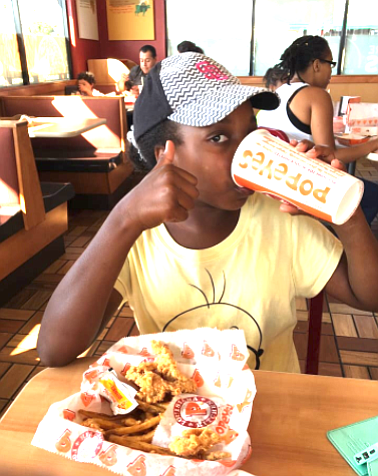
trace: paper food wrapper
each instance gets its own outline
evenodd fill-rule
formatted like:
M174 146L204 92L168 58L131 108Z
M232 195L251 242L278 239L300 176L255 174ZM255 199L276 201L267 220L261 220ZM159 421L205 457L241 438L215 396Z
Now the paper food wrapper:
M347 116L347 125L350 127L354 126L363 127L374 127L378 126L378 103L364 103L353 103L348 105Z
M267 130L259 129L250 134L242 141L237 150L232 161L231 172L234 181L238 186L248 188L291 203L306 212L316 217L339 225L345 223L353 214L361 201L364 189L363 182L355 177L332 167L328 164L318 159L312 159L297 151L288 143L271 135Z
M39 425L32 441L33 445L76 461L92 463L124 476L188 476L242 474L242 471L235 471L250 457L251 449L248 429L256 388L253 374L246 364L248 352L243 331L202 328L194 330L124 338L115 344L84 373L80 391L65 400L53 404ZM167 343L180 369L186 376L195 378L198 389L197 394L182 394L174 398L168 407L156 431L152 443L167 447L174 437L191 428L202 428L207 426L223 437L224 443L216 445L212 451L228 451L232 456L226 460L206 461L154 454L136 450L105 441L101 433L80 425L79 409L111 414L109 402L99 395L95 387L97 375L104 369L112 367L121 381L125 372L130 366L154 359L150 344L152 340Z
M353 134L359 134L363 136L368 136L370 137L378 135L378 126L352 126L349 131Z

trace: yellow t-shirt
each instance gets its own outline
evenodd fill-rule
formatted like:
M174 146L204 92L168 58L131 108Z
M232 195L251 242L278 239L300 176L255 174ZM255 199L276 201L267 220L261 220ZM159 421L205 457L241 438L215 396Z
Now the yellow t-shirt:
M213 247L201 250L191 250L178 245L169 234L164 225L144 232L134 244L114 286L134 311L137 324L141 334L205 327L244 329L250 354L249 364L252 368L299 373L299 364L293 340L293 329L297 323L295 296L313 297L323 289L337 266L343 250L340 242L322 225L310 217L300 216L293 217L278 210L279 202L260 194L254 193L242 209L237 226L225 240Z

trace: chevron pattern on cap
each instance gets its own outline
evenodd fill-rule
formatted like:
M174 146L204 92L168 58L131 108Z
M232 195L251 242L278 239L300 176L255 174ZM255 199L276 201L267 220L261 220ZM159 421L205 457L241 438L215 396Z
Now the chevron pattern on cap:
M183 107L179 107L169 118L181 124L189 125L199 127L207 126L216 123L223 119L252 96L251 92L246 90L244 86L235 85L230 92L225 88L221 91L210 92L200 98L200 100L194 100ZM241 91L238 91L239 87Z
M225 85L234 84L240 84L240 81L235 77L221 65L210 58L193 53L194 54L183 54L168 58L163 61L160 75L160 79L165 93L169 103L174 111L179 107L189 103L204 95ZM207 75L200 68L204 61L208 64L207 69L215 68L219 71L221 80Z
M200 127L213 124L223 119L249 98L262 90L258 88L254 88L242 85L237 77L233 76L227 69L210 58L200 54L192 53L185 53L166 58L161 63L160 79L164 92L173 112L169 119L181 124Z

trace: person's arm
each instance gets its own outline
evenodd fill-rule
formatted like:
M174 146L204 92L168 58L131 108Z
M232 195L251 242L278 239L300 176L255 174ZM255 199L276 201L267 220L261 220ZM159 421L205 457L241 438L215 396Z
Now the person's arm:
M335 154L338 159L345 163L349 163L364 157L370 153L378 149L378 138L374 138L366 142L348 147L336 148Z
M333 149L335 148L335 144L333 132L333 107L331 98L328 92L321 88L309 86L300 90L293 99L290 105L290 108L297 118L305 124L309 124L311 128L311 134L315 144L327 145Z
M337 268L326 286L326 291L331 295L341 301L355 308L373 311L378 311L378 243L365 219L361 208L358 208L355 214L344 225L334 226L336 232L344 247L344 253Z
M125 91L125 83L128 79L129 81L129 75L126 75L124 72L123 74L122 72L121 77L119 80L116 84L116 90L121 93Z
M310 122L312 135L315 144L327 145L335 151L335 157L345 163L353 162L378 149L378 137L367 142L349 147L336 148L333 131L333 107L331 98L327 91L319 88L310 87L306 87L295 96L290 107L296 116L305 123ZM307 103L309 109L305 108Z
M130 70L129 79L131 82L137 85L140 85L141 83L141 76L142 72L139 66L137 65Z
M333 131L333 107L332 100L328 92L319 88L310 88L313 89L311 96L311 130L313 139L316 144L323 144L335 149L335 143Z
M92 96L95 97L101 97L105 96L105 94L101 92L96 89L93 89L92 92Z
M50 299L43 318L38 339L38 353L44 365L51 366L59 366L66 365L90 346L107 321L114 313L121 301L119 293L114 290L114 284L120 272L131 246L144 230L155 227L164 222L183 221L188 217L188 212L194 205L194 200L198 195L196 178L187 172L172 165L175 150L173 143L168 140L166 150L162 153L157 165L144 180L120 201L111 213L88 247L58 286Z
M344 252L338 266L326 286L326 291L335 298L355 308L378 312L378 243L367 223L360 206L351 218L343 225L332 225L344 248ZM335 151L328 147L317 145L311 148L312 143L308 141L303 141L299 143L292 142L298 151L305 152L312 158L320 158L330 163L337 168L345 169L342 163L334 157ZM280 206L281 211L293 214L303 213L290 204L285 203Z

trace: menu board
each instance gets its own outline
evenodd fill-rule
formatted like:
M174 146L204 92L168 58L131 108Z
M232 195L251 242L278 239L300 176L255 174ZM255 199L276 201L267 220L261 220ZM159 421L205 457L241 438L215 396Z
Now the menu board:
M108 36L109 40L155 40L154 15L154 0L107 0L107 12Z
M97 9L97 0L76 0L76 7L78 22L79 38L84 39L99 40L98 26Z

